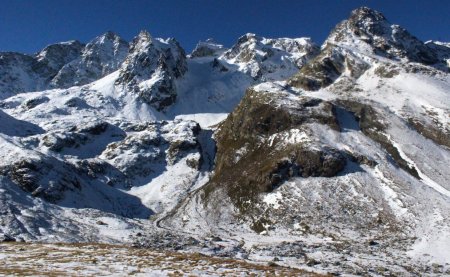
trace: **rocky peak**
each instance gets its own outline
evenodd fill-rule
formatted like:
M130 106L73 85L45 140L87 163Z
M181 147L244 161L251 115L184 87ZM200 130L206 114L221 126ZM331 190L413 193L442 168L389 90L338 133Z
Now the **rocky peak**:
M135 51L136 51L139 49L145 49L150 44L152 44L153 39L149 32L145 30L142 30L133 40L131 43L130 48L130 52Z
M262 38L258 37L254 34L248 33L239 38L236 44L229 50L225 53L225 57L229 59L235 59L241 62L248 62L256 57L255 48L261 43Z
M286 54L294 55L294 58L299 58L306 55L314 55L318 53L319 49L316 44L312 42L310 38L266 38L257 36L249 32L248 34L241 36L233 47L225 53L225 57L229 59L235 59L241 62L247 62L252 60L264 61L277 53L274 52L286 52Z
M389 36L391 32L391 25L385 17L384 15L379 12L366 7L361 7L351 12L351 14L349 18L338 24L332 32L327 40L328 41L340 42L346 39L345 35L354 35L368 42L376 36Z
M352 22L356 25L360 25L358 26L362 27L365 25L370 28L370 26L374 26L378 24L382 24L383 25L388 24L386 17L381 13L375 10L371 9L367 7L361 7L352 11L350 16L348 20Z
M107 31L107 32L100 36L100 38L102 38L113 41L113 40L120 39L120 36L114 32L112 31Z
M88 43L83 51L85 53L96 49L100 49L105 46L109 46L111 44L113 45L115 50L120 47L127 48L128 48L128 43L118 35L110 31L109 31L104 34L95 38Z
M128 43L113 32L108 32L95 38L84 47L81 54L78 58L63 66L63 67L53 79L51 83L52 87L68 87L76 85L83 85L96 80L118 69L120 65L125 59L128 52Z
M191 58L201 57L214 56L218 56L222 54L227 50L223 45L216 42L212 39L211 38L204 41L200 41L196 46L192 53L190 55Z
M133 73L134 77L139 76L145 78L149 77L158 67L165 67L176 77L182 76L186 70L186 56L184 51L176 40L172 38L166 39L153 39L147 31L141 31L138 36L134 38L130 46L129 53L122 68L122 72L126 71L129 73Z
M276 48L287 52L293 54L303 55L306 53L313 55L319 53L319 48L310 38L304 37L302 38L286 38L270 39L266 39L266 43Z
M406 30L398 25L393 25L379 12L366 7L362 7L352 11L350 17L336 26L326 41L324 45L331 44L353 48L368 55L374 54L386 57L390 59L422 63L425 64L434 64L438 62L436 54L421 41Z
M116 81L116 85L124 85L131 92L138 93L142 100L160 111L174 102L176 98L176 93L174 80L181 77L187 71L186 56L184 51L176 40L172 38L166 39L155 39L146 31L141 31L138 36L134 38L130 46L129 52L124 62L121 67L119 77Z
M246 33L245 35L241 36L238 40L238 44L242 44L246 42L255 42L262 39L259 37L255 35L257 34L251 33Z
M80 56L84 45L76 40L71 40L73 41L63 42L59 43L50 45L46 47L41 51L37 55L36 53L37 62L47 64L52 70L59 70L61 67Z
M88 43L83 51L82 58L85 61L90 61L92 62L99 61L106 64L111 64L114 70L118 68L119 64L124 60L128 52L128 48L129 46L127 42L115 33L108 31L108 32L94 39Z
M321 52L288 81L292 86L308 90L317 90L332 84L337 78L344 76L352 80L357 79L378 60L385 62L389 60L394 63L419 63L432 66L438 69L442 69L446 67L444 55L440 55L437 50L428 46L398 25L393 25L379 12L363 6L353 11L348 19L338 24L331 33L321 48Z

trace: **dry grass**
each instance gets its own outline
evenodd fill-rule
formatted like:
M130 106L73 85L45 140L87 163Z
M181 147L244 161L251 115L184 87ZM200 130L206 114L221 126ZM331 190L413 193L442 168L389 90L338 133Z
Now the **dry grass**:
M0 243L0 275L33 276L76 276L135 275L147 275L151 273L169 276L194 276L203 275L226 276L234 275L255 276L321 276L316 274L297 269L283 267L276 265L260 265L231 259L211 257L196 253L162 252L146 249L123 246L100 244L56 244Z

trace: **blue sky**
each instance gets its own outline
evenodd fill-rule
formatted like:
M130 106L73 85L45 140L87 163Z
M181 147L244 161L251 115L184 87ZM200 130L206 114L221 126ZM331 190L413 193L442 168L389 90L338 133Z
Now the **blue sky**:
M299 37L306 36L321 44L333 27L339 22L347 17L352 9L362 6L367 6L380 11L393 23L400 24L422 40L435 40L450 41L450 0L382 0L374 1L338 0L258 0L185 0L175 1L163 0L157 1L129 0L2 0L0 12L0 51L14 51L32 53L51 43L75 39L85 42L109 30L116 32L127 40L131 40L140 30L147 29L154 37L175 37L188 52L200 41L211 37L229 47L243 34L249 32L268 37Z

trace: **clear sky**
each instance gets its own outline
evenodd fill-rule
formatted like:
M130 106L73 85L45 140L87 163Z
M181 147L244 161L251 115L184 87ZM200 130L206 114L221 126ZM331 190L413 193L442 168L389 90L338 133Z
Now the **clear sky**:
M268 37L310 37L320 45L333 27L339 22L347 17L352 9L362 6L367 6L380 11L393 23L399 24L407 29L414 35L423 40L433 39L450 42L450 0L365 0L199 0L161 0L157 1L131 0L2 0L0 8L0 51L14 51L32 53L51 43L76 39L85 42L109 30L116 32L127 40L131 40L140 30L147 30L155 37L175 37L187 51L191 51L197 42L211 37L227 46L231 46L239 36L249 32Z

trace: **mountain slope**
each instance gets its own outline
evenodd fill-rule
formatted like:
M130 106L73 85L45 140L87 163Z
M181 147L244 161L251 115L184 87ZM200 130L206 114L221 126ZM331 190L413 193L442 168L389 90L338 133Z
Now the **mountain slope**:
M350 19L338 25L323 45L320 54L300 69L299 73L287 82L264 83L249 89L241 102L219 127L215 135L217 142L216 166L209 182L183 203L174 215L162 222L169 228L178 228L195 233L219 233L224 237L245 236L248 253L258 256L268 250L298 257L309 252L320 267L332 271L342 267L342 263L352 267L356 265L381 273L376 268L379 264L364 259L368 256L382 258L391 273L422 272L419 267L411 269L411 260L441 263L448 261L448 252L440 246L448 243L449 220L443 215L448 214L450 194L448 167L450 156L448 148L449 128L450 80L444 63L434 58L435 51L397 26L391 27L380 13L366 8L353 11ZM283 240L293 242L302 238L302 251L280 250L278 243L256 243L268 236L271 241ZM338 254L343 249L352 253L354 258L343 262ZM317 246L322 255L315 255Z

